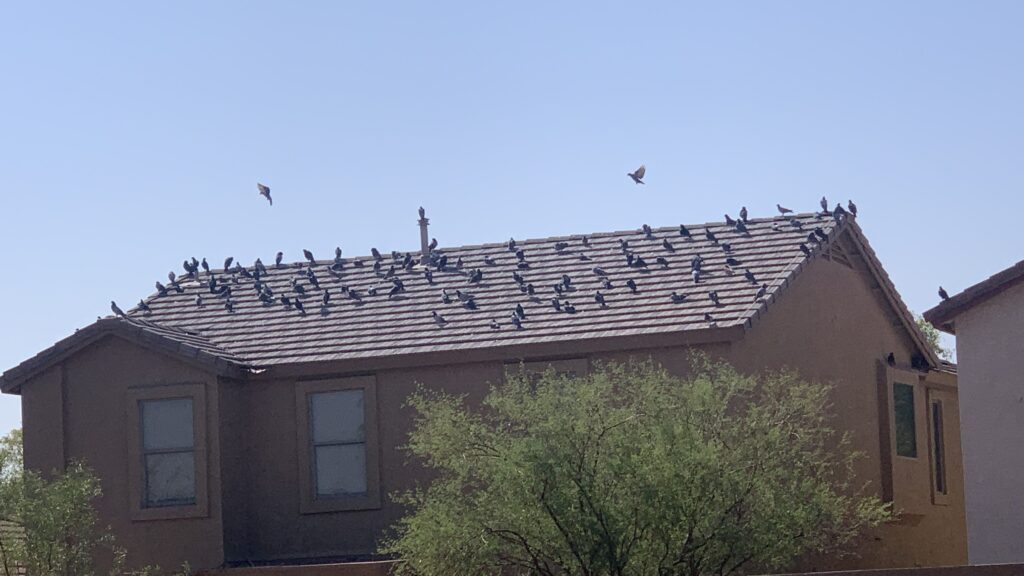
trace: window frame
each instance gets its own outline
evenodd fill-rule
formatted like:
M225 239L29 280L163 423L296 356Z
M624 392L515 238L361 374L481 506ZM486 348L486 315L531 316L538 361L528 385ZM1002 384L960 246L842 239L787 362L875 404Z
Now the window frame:
M933 504L942 506L949 505L950 491L950 479L948 461L948 444L947 440L948 420L946 409L950 405L948 393L928 387L927 394L927 414L929 461L929 472ZM940 415L937 431L934 411L937 405ZM939 477L940 471L942 476L942 487L939 486ZM941 432L941 437L936 435L936 431Z
M295 392L298 466L299 466L300 513L304 514L377 509L381 508L380 471L376 386L375 376L350 377L300 381L296 383ZM346 391L344 390L363 389L364 433L367 490L365 494L319 498L316 493L314 444L312 431L311 398L313 394Z
M129 460L128 464L130 513L132 521L140 521L207 517L209 508L208 495L208 465L206 387L202 382L161 386L130 388L127 392L127 428ZM195 498L193 503L161 506L146 506L146 468L144 460L147 453L143 445L142 414L142 402L178 399L189 398L192 403L193 431L193 450L195 477ZM180 453L185 450L173 450Z

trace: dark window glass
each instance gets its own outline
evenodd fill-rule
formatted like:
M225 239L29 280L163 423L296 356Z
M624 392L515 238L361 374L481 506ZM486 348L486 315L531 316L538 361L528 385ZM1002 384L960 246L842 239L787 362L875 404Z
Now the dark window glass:
M935 484L935 488L938 493L947 494L944 449L943 420L942 405L940 401L936 401L931 404L932 412L933 458L934 464Z
M917 453L914 405L914 391L912 386L895 382L893 389L895 422L896 455L907 457L916 457Z
M146 507L175 506L195 504L196 494L195 446L193 423L193 406L191 397L177 399L149 400L141 402L142 441L145 478L145 494L144 503Z

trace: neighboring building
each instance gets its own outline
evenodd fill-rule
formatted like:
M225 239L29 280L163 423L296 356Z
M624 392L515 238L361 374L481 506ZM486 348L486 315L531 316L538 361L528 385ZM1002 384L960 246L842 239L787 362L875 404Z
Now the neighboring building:
M1024 562L1024 450L1021 445L1024 440L1024 260L952 297L925 313L925 318L939 329L955 335L959 373L963 388L960 413L963 424L961 433L964 452L969 561L973 564Z
M596 360L652 357L674 373L686 373L689 350L701 350L750 372L791 366L810 379L835 383L835 427L851 433L854 448L862 452L855 483L895 504L900 519L865 536L858 559L807 561L814 568L960 564L966 560L956 376L934 356L854 220L805 213L791 218L749 220L747 234L721 223L690 226L690 239L676 227L534 240L428 251L425 218L421 218L422 258L434 273L428 278L418 258L396 254L373 258L316 261L313 267L318 286L331 292L330 307L321 309L322 291L311 282L308 263L198 273L145 300L149 310L132 309L125 318L103 318L0 376L2 391L22 396L26 466L41 470L61 469L70 459L85 459L101 477L104 490L98 513L137 562L174 567L187 560L192 567L369 558L381 536L403 513L387 496L428 477L401 450L413 421L405 400L419 385L480 400L491 383L501 383L508 365L555 366L579 373ZM697 253L704 257L700 282L694 285L690 264ZM303 301L305 314L280 302L283 295ZM518 303L526 314L517 329L509 317ZM556 311L551 301L558 283L564 291ZM474 294L474 306L460 301L457 290ZM606 296L606 308L594 302L597 289ZM647 262L628 264L625 251ZM761 283L767 284L765 297L754 300ZM602 271L614 287L603 287Z

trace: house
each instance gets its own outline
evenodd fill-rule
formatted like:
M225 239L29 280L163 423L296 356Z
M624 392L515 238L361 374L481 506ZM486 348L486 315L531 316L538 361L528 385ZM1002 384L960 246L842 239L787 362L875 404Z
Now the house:
M427 219L420 213L421 253L321 260L199 271L196 265L125 315L101 319L1 375L2 391L22 396L26 466L40 470L60 469L71 459L85 459L103 480L100 516L137 562L171 567L186 561L194 568L373 558L378 539L403 513L387 496L425 478L401 450L412 424L405 400L419 385L479 399L513 364L585 372L593 361L648 356L677 374L687 371L689 350L700 350L749 372L790 366L810 379L835 383L835 426L852 434L854 447L865 455L857 464L855 483L893 503L900 518L866 536L855 558L809 560L812 569L957 564L966 560L956 376L930 349L853 217L811 214L749 220L744 227L715 223L436 249L428 246Z
M968 531L968 560L973 564L1024 562L1024 549L1021 545L1021 536L1024 532L1024 495L1020 488L1024 470L1024 451L1020 449L1024 431L1024 260L946 300L925 313L925 318L939 329L955 335L960 380L964 383L960 412L963 424L961 435L964 449L966 516Z

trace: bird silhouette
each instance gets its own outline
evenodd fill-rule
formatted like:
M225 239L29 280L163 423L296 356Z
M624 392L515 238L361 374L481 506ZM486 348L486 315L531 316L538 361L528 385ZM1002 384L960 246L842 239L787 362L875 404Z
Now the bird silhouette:
M822 209L823 212L829 212L829 205L826 197L824 196L823 195L820 201L820 205Z
M434 322L440 326L444 326L447 322L447 321L443 316L439 314L435 311L432 311L431 314Z
M308 261L312 264L315 264L315 260L313 255L312 252L306 249L303 249L303 254L307 261Z
M896 360L894 354L895 353L889 352L886 358L886 361L889 366L895 366L896 364Z
M111 300L111 309L115 316L120 317L125 317L126 315L124 311L117 305L115 301Z
M942 300L948 300L950 297L947 291L941 286L940 286L938 290L938 294Z
M857 215L857 207L855 203L851 200L849 200L848 203L848 209L849 213L853 215L855 218Z
M526 314L524 309L522 305L518 303L517 303L515 308L514 311L515 315L522 319L526 319Z
M228 256L225 260L224 263L224 270L226 274L230 268L233 261L234 261L233 257Z
M794 212L793 211L793 210L784 207L779 204L777 204L777 209L781 215L783 215Z
M717 291L710 291L708 294L709 299L713 302L715 306L719 306L720 304L720 300Z
M425 218L425 210L421 205L418 209L418 213L420 218L421 219Z
M661 256L656 257L656 262L663 268L668 268L669 266L669 261L665 258Z
M691 238L691 232L682 224L680 224L679 228L679 232L680 236L682 236L686 238Z
M718 243L718 239L717 238L710 228L708 228L705 232L706 238L713 243L717 244Z
M744 275L745 278L749 281L754 284L756 284L756 278L754 274L751 270L747 269L746 268Z
M301 315L305 315L305 309L303 304L301 300L297 298L294 301L294 305L297 310L299 311Z
M645 184L642 180L644 178L646 170L645 165L642 165L633 172L626 174L637 184Z
M740 220L745 224L748 220L748 213L747 209L744 205L740 210L739 214Z
M755 302L762 299L766 294L768 286L767 283L763 283L757 292L754 298Z
M155 283L155 287L160 296L166 296L168 292L167 293L167 288L161 283L158 281Z
M628 279L626 282L627 287L629 288L632 293L637 293L637 290L638 291L636 282L632 279Z
M551 303L553 308L557 311L561 311L561 302L558 298L557 296L551 299ZM515 316L514 313L513 316Z
M500 330L500 326L499 322L495 319L492 319L490 323L490 328L493 330Z
M674 252L675 250L674 245L666 238L664 238L662 243L662 247L666 250L670 252Z
M686 294L681 294L674 290L671 294L671 300L675 303L680 303L684 302L686 298Z
M148 315L151 313L151 309L146 302L140 299L137 308L142 311L144 315Z
M805 244L801 243L799 247L802 252L803 252L805 256L809 256L811 255L811 251L809 247Z
M736 220L735 220L727 214L724 215L725 221L725 223L730 226L735 226L736 222Z
M594 296L595 300L600 307L603 308L607 307L606 301L604 295L599 291L597 291Z
M205 257L204 257L201 262L201 266L204 272L208 274L210 273L210 268Z
M521 319L516 315L512 313L511 320L512 324L514 325L517 330L522 329L523 327Z
M569 243L564 241L560 241L555 243L554 248L557 252L559 252L563 251L567 248L569 247Z
M261 183L257 183L258 192L261 196L265 197L272 207L273 201L271 194L270 188L266 186Z

